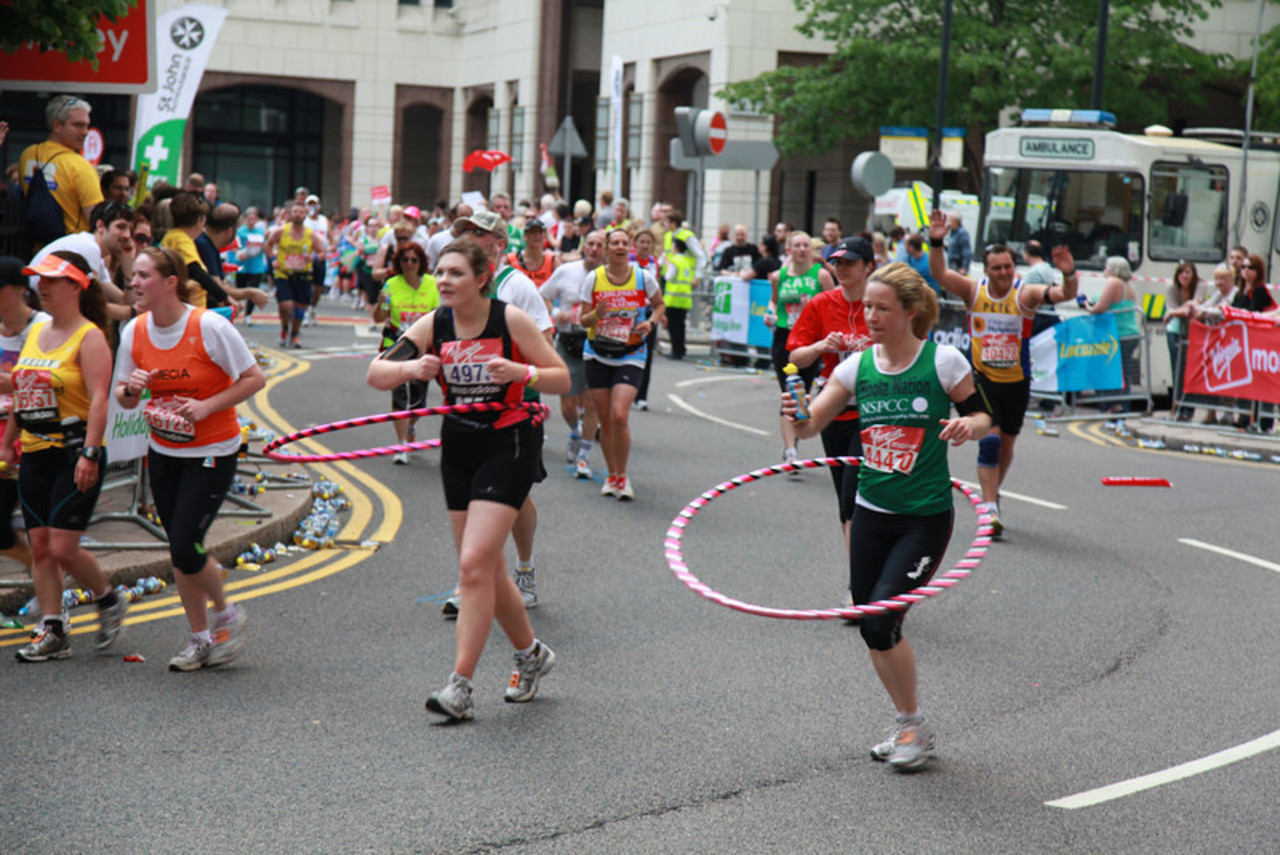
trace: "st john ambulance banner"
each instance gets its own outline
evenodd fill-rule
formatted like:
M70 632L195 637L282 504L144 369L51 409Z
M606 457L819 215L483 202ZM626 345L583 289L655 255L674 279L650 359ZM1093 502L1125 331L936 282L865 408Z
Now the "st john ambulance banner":
M187 5L160 15L156 18L157 87L153 93L137 96L133 165L141 175L145 166L151 185L162 179L181 187L180 158L185 129L198 88L221 27L228 14L226 8L198 5Z

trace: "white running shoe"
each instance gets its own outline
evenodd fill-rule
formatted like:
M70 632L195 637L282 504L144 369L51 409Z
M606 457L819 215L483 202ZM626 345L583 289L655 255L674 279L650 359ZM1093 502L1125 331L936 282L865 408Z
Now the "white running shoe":
M426 710L446 716L456 721L473 719L474 715L472 695L472 688L470 681L453 671L445 688L430 694L426 702Z
M616 494L618 499L622 501L632 501L635 497L635 493L631 480L626 476L621 476L616 481Z
M535 570L533 566L523 567L517 565L514 571L516 585L520 593L522 601L526 609L531 609L537 606L537 598L535 590Z
M510 683L504 694L504 700L513 703L522 703L532 700L536 694L538 681L553 669L557 659L556 654L545 644L535 639L534 649L526 656L515 655L516 668L511 675Z
M393 457L393 464L403 466L408 465L409 461L407 452L396 452Z
M922 719L916 722L900 724L895 737L893 748L887 758L890 765L898 771L916 771L924 767L934 753L935 741L932 729L926 721Z
M592 470L587 458L583 456L578 456L574 464L575 470L575 478L579 479L590 480L593 476Z

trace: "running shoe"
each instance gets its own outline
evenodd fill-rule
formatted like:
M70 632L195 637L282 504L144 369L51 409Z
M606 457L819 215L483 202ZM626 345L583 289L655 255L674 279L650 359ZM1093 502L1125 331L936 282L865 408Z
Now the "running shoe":
M985 502L978 506L979 511L987 514L990 518L990 525L992 529L991 536L993 540L1001 540L1004 532L1004 527L999 515L999 508L997 502Z
M64 634L59 634L47 625L42 625L41 629L33 641L18 649L15 654L17 661L31 663L71 657L69 637Z
M619 497L619 479L615 476L611 474L607 478L600 491L602 496L607 496L616 498Z
M798 458L798 454L796 448L792 447L784 448L783 463L795 464ZM801 477L801 471L798 469L788 472L788 477L793 480L799 480Z
M522 656L517 653L515 657L516 667L512 674L509 685L505 691L504 700L513 703L522 703L532 700L536 693L539 679L551 671L557 660L556 654L547 646L536 639L534 648L528 655Z
M933 731L927 721L920 721L901 724L897 732L892 750L887 758L890 765L900 771L915 771L923 768L934 753L935 741Z
M296 336L292 338L291 347L294 349L302 349L303 346L301 342L299 337Z
M393 459L393 464L403 466L408 465L409 461L407 452L399 452L394 454Z
M233 602L228 607L229 614L225 613L215 618L211 627L212 645L205 665L209 667L227 664L235 660L242 651L243 643L242 631L248 618L243 609Z
M515 569L515 583L520 592L521 598L526 609L532 609L538 604L535 589L535 572L533 566L523 567L517 565Z
M448 683L440 690L430 693L426 702L426 710L443 715L455 720L472 720L474 715L471 684L468 680L455 672L450 675Z
M460 606L460 594L455 593L445 600L442 606L442 613L446 620L456 620Z
M576 460L574 466L574 475L578 479L590 480L593 476L592 470L587 458L583 456L579 456Z
M892 754L896 746L897 740L903 726L902 722L897 722L894 727L885 740L872 746L870 753L871 759L878 762L886 762Z
M183 650L169 660L168 666L170 671L188 672L204 668L208 661L212 645L199 639L193 635L189 639Z
M287 335L283 333L279 336L278 346L282 349L286 347L287 343Z
M616 479L616 494L618 499L622 501L630 501L635 498L635 494L632 483L628 477L621 476Z
M128 607L128 601L125 597L117 595L114 605L105 607L99 606L99 629L95 637L95 648L99 651L107 650L115 641L121 632L123 619Z
M581 437L577 434L571 433L567 442L565 454L567 463L573 463L580 453L580 449Z
M643 411L649 411L649 406L646 399L636 399L633 405L636 410Z

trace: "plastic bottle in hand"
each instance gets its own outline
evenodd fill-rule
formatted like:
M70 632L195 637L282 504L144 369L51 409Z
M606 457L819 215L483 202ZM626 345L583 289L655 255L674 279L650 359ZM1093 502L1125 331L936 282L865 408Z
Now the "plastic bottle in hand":
M808 407L807 394L805 390L803 380L799 374L799 369L793 363L788 363L783 369L787 391L796 400L797 408L794 420L798 422L808 420L810 416Z

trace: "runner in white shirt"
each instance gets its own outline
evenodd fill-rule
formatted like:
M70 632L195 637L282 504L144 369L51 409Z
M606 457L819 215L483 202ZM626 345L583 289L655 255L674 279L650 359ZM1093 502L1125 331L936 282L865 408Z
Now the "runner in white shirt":
M303 222L304 227L310 229L313 235L317 235L326 252L331 249L330 236L330 221L320 210L320 199L316 194L307 195L305 202L307 214ZM303 323L307 326L315 326L317 307L327 285L326 274L327 258L313 261L312 294L311 304Z

